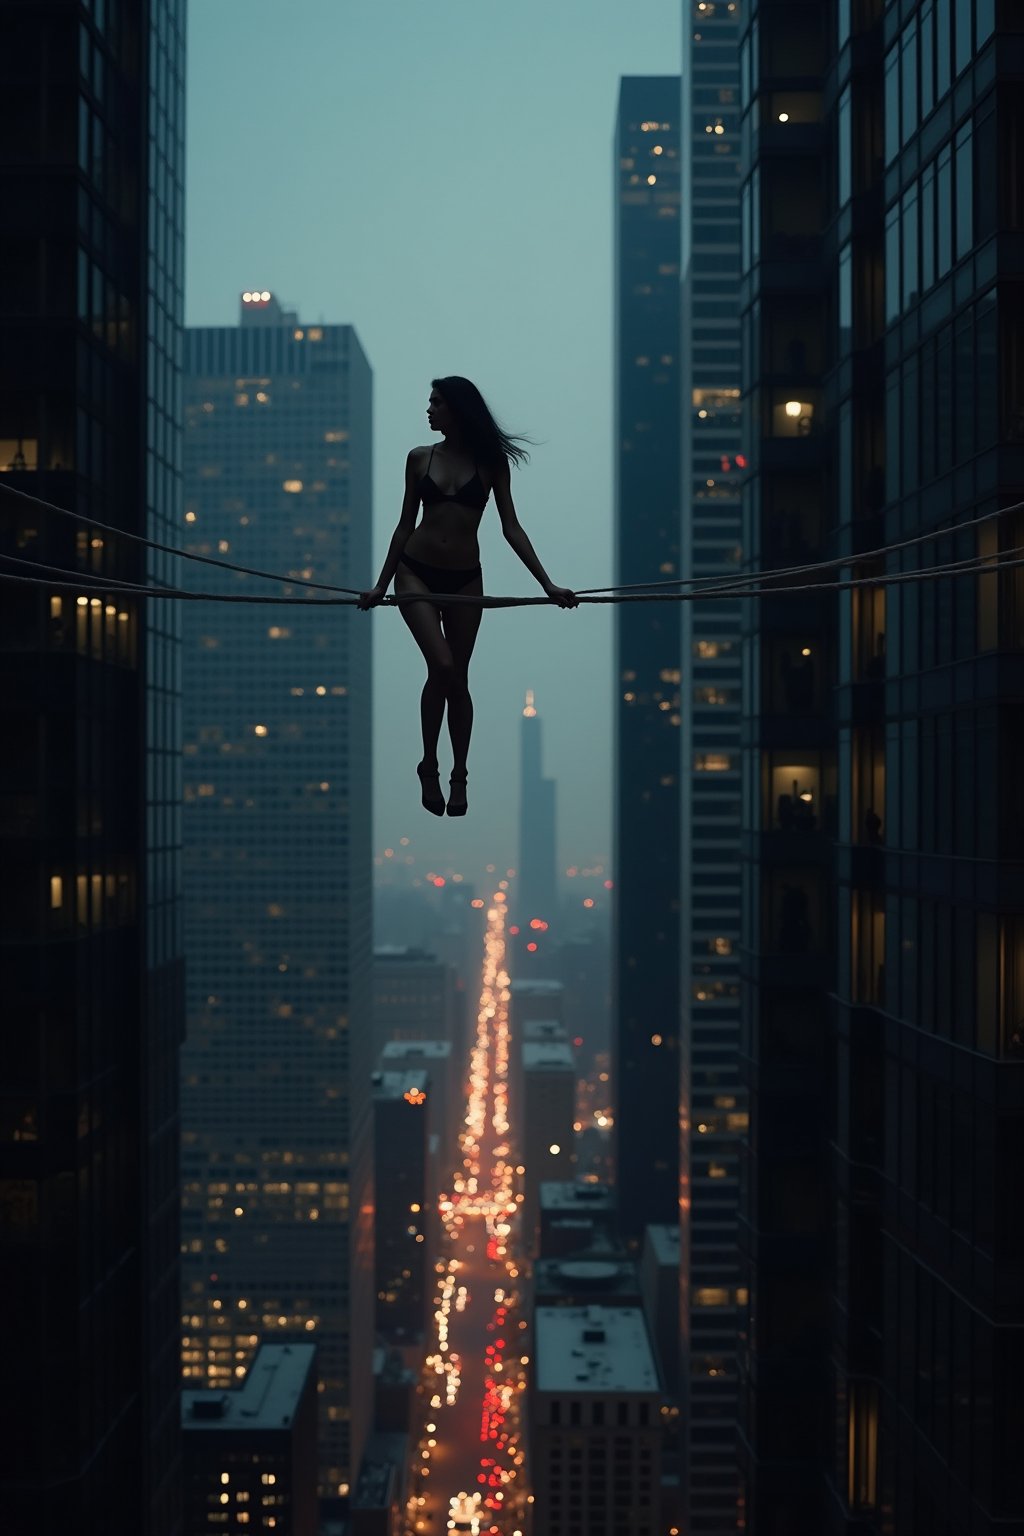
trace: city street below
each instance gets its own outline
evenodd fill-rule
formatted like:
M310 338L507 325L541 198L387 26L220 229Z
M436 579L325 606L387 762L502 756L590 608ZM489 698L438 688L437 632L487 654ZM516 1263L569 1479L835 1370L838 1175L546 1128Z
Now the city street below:
M444 1237L436 1263L435 1302L418 1402L422 1418L410 1468L407 1532L443 1536L448 1530L482 1536L523 1536L527 1504L522 1443L522 1407L527 1371L526 1322L520 1311L517 1210L522 1197L516 1188L518 1171L512 1164L508 1121L509 977L505 967L506 897L499 890L488 909L476 1034L467 1067L465 1118L457 1143L461 1157L438 1204Z

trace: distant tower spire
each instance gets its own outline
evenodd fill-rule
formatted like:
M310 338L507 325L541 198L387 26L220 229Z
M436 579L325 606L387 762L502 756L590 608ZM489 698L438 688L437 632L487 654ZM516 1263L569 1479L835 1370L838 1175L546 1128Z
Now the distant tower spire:
M542 775L542 724L534 703L535 695L533 689L527 689L522 715L520 765L520 847L516 907L519 920L527 922L536 917L550 922L555 915L556 888L555 867L555 781Z

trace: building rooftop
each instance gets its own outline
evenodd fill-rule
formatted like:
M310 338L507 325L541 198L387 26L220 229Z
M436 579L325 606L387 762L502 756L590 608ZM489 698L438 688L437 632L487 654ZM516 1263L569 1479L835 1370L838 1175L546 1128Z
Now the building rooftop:
M524 1071L562 1071L575 1072L575 1066L571 1048L567 1043L553 1042L528 1042L523 1043L522 1052L522 1062Z
M374 1100L397 1100L403 1098L410 1090L425 1094L430 1086L429 1072L421 1068L408 1068L400 1070L382 1070L374 1071L371 1076L373 1094Z
M554 1305L556 1298L565 1298L579 1305L591 1300L601 1300L607 1305L641 1305L642 1292L636 1266L632 1260L610 1249L599 1253L592 1246L584 1255L536 1260L533 1273L533 1291L538 1305Z
M563 984L556 980L537 978L522 978L511 981L511 991L513 995L518 994L534 996L554 996L563 992Z
M547 1211L571 1212L575 1214L606 1213L614 1208L614 1194L610 1185L598 1183L584 1183L572 1180L541 1180L539 1188L539 1201L541 1209ZM678 1264L678 1247L675 1258Z
M526 1020L520 1027L523 1042L532 1041L554 1040L567 1042L568 1038L566 1028L559 1020L553 1019Z
M436 1061L449 1058L452 1052L451 1043L439 1040L400 1040L387 1042L381 1050L381 1061L413 1060L417 1058Z
M659 1391L659 1380L641 1308L590 1305L577 1307L538 1307L535 1314L534 1353L537 1391L577 1395L589 1392L653 1394Z
M657 1263L671 1268L678 1268L680 1257L680 1231L677 1224L652 1224L645 1228L644 1239L653 1251Z
M243 1385L229 1390L184 1389L181 1396L182 1428L195 1431L261 1431L290 1429L302 1394L314 1365L316 1346L312 1344L261 1344Z
M391 1503L401 1482L403 1468L408 1459L408 1436L398 1433L377 1432L369 1437L364 1453L352 1502L353 1510L386 1510Z

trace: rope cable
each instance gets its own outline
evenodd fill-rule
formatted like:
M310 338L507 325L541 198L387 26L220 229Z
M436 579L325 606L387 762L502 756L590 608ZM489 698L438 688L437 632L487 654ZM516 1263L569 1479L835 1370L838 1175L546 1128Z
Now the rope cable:
M647 590L697 584L701 582L739 585L771 577L806 574L878 558L915 545L953 534L1024 508L1024 501L974 518L947 528L932 531L871 550L862 551L808 564L738 575L734 578L723 576L691 577L619 586L580 589L576 595Z
M1024 566L1024 558L1003 558L1024 554L1024 544L1003 552L906 572L885 573L827 583L692 592L618 593L579 596L578 603L590 605L613 605L648 602L692 602L743 597L766 598L795 593L855 590L863 587L896 586L908 583L974 574L983 575ZM75 582L0 570L0 581L43 587L53 591L108 593L117 596L267 605L357 607L357 597L307 598L241 593L206 593L173 588L147 587L107 582L90 572ZM426 593L390 594L374 607L400 607L406 603L427 602L434 605L469 604L491 609L532 606L557 606L551 598ZM33 567L34 562L26 561L18 563ZM12 561L17 557L3 556Z
M359 589L337 586L294 576L286 576L240 565L196 552L182 549L107 524L40 499L16 488L0 484L0 490L93 528L160 552L242 574L283 583L313 588L330 592L342 592L358 597Z
M755 583L852 566L988 522L1024 508L1024 500L946 528L931 531L872 550L848 554L828 560L751 573L682 578L578 590L575 595L583 603L685 600L767 595L782 592L846 590L859 585L897 584L898 572L879 578L860 578L846 583L813 583L797 586L775 585L761 590ZM0 489L25 501L101 531L180 558L283 584L359 598L359 590L265 571L168 545L106 524L1 483ZM192 592L170 587L155 587L90 573L82 573L82 583L132 595L176 597L188 600L241 601L276 604L301 602L300 598ZM381 606L400 606L404 601L464 602L489 607L539 605L551 602L547 597L519 599L448 594L396 594L385 597ZM964 561L904 575L916 580L975 568ZM65 571L61 568L3 555L8 562L32 566L38 570ZM33 578L0 572L7 580L31 582ZM689 586L689 592L667 592L662 589ZM981 556L987 570L995 556ZM51 585L67 590L68 583Z

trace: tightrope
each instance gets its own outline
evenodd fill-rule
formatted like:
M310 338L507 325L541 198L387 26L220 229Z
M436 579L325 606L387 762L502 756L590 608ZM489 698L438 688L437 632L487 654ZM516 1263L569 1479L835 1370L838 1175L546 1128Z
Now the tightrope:
M925 533L870 550L853 552L827 560L750 574L739 574L735 577L720 575L701 577L677 578L618 586L581 589L579 595L594 593L651 590L701 582L712 584L724 583L736 587L772 577L807 574L880 558L913 546L953 534L989 521L996 520L1024 507L1024 501L976 517L946 528Z
M295 576L285 576L225 561L197 552L186 550L115 527L41 499L19 489L0 483L0 491L14 496L71 520L146 548L245 575L332 592L341 592L358 596L359 589L335 586Z
M619 604L632 602L685 601L761 597L790 593L841 591L1015 568L1021 561L1008 558L1022 552L1024 546L905 572L890 572L829 582L787 584L785 578L810 575L870 561L1007 516L1024 508L1024 501L961 522L867 551L851 552L831 559L752 573L681 578L578 590L574 594L579 604ZM9 565L24 567L26 573L0 569L0 580L67 591L96 591L112 595L154 597L192 601L239 602L272 605L358 606L360 590L245 566L157 541L53 504L19 489L0 483L0 491L73 521L144 547L246 576L333 594L325 599L240 593L206 593L167 586L154 586L88 572L79 573L10 555L0 556ZM557 605L550 597L512 597L459 594L410 593L389 595L373 606L401 607L406 602L429 602L443 607L458 602L490 608ZM72 581L27 574L28 570L77 579Z
M1024 555L1024 545L1012 547L1001 555L989 555L906 572L884 573L838 581L692 592L614 593L576 596L579 605L615 605L649 602L697 602L742 598L769 598L787 594L818 593L903 584L966 575L990 575L1024 566L1024 558L1003 558ZM43 587L49 590L96 594L96 602L102 595L205 602L314 607L357 607L359 599L354 597L311 598L241 593L207 593L167 587L148 587L113 581L85 573L76 582L0 570L0 581ZM565 606L546 596L530 597L424 593L389 594L372 607L400 607L408 603L428 603L438 606L465 604L494 609L533 606ZM17 564L32 567L34 562L17 560ZM18 557L0 556L13 564Z

